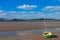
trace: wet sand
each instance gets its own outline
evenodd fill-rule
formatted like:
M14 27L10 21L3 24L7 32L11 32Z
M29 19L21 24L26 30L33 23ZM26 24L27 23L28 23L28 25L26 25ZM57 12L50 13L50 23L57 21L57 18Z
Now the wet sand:
M21 30L27 30L36 29L45 28L44 23L42 22L23 22L19 23L0 23L0 31L8 31ZM60 22L53 22L55 23L51 22L46 22L47 26L46 24L47 28L57 28L55 27L60 28Z
M43 25L43 21L42 23L38 22L27 22L29 23L24 22L22 23L0 23L0 32L3 31L9 31L22 30L27 30L36 29L45 28L44 23ZM56 35L57 37L56 38L46 39L42 36L42 34L29 33L27 34L28 33L25 34L21 33L23 34L18 34L15 36L3 37L0 36L0 40L60 40L60 32L55 34L58 34ZM60 22L56 22L52 23L53 22L47 22L47 27L50 28L60 28Z
M27 34L22 34L10 37L0 37L0 40L60 40L60 35L56 35L58 36L55 38L46 39L41 35L43 34L40 34L31 33Z

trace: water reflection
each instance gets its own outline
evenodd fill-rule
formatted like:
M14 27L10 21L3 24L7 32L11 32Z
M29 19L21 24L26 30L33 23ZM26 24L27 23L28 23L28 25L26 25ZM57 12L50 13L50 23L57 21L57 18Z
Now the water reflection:
M11 36L15 36L19 33L25 32L29 32L38 34L42 34L45 30L46 29L36 29L32 30L22 30L12 31L4 32L0 32L0 37L6 37ZM48 28L48 31L50 31L54 33L55 32L60 32L60 28Z

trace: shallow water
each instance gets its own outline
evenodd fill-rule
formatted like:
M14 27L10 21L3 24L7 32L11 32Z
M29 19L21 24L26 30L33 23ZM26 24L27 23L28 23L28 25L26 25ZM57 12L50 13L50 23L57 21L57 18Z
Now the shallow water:
M44 25L44 22L0 22L0 24L32 24L36 25L36 24L40 25ZM46 24L46 26L60 26L60 21L54 21L56 22L50 21L52 22L45 22Z
M29 32L38 34L42 34L45 30L46 29L35 29L33 30L22 30L12 31L4 32L0 32L0 37L6 37L15 36L19 33L25 32ZM60 28L48 28L48 32L49 31L54 33L55 32L60 32Z
M26 32L30 32L38 34L42 34L46 29L35 29L31 30L22 30L12 31L4 32L0 32L0 37L6 37L15 36L19 33ZM44 25L44 22L0 22L0 24L29 24L27 23L32 24L36 25L34 24L43 25ZM45 26L60 26L60 22L46 22L47 25ZM50 32L55 33L60 32L60 28L48 28L48 31L52 31Z

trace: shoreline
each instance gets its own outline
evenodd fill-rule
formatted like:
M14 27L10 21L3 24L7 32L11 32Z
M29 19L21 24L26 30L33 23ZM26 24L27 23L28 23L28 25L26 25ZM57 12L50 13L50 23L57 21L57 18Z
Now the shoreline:
M35 29L42 29L45 28L45 27L43 23L40 23L39 22L37 23L37 22L35 22L33 23L32 21L31 23L17 23L18 24L14 23L14 24L9 24L8 23L6 24L5 22L4 24L0 24L0 32L10 32L10 31L18 31L18 30L35 30ZM25 40L26 39L26 40L59 40L60 37L60 35L56 35L57 36L57 38L46 39L42 36L42 34L35 34L35 33L33 33L31 34L30 32L29 35L22 35L23 33L19 35L17 34L16 36L9 36L9 37L7 36L7 37L4 37L4 36L0 37L0 40ZM60 22L59 23L46 23L49 24L47 25L47 28L60 28ZM60 32L54 34L60 34ZM55 24L55 25L52 25ZM25 38L25 39L22 39ZM59 24L59 26L58 25ZM9 34L9 35L11 35ZM51 24L51 25L50 24ZM56 25L57 24L57 25ZM27 34L27 33L26 33Z
M46 39L42 36L42 34L28 33L29 34L25 33L27 34L22 34L14 36L8 37L0 37L0 40L59 40L60 39L60 35L55 35L58 37L54 38Z
M10 31L23 30L29 30L36 29L40 29L45 28L44 23L36 22L30 22L26 23L24 22L22 23L23 22L20 23L8 24L9 23L5 24L7 23L1 24L0 22L0 31ZM46 27L47 25L47 28L60 28L60 22L56 23L54 23L50 22L52 23L47 23Z

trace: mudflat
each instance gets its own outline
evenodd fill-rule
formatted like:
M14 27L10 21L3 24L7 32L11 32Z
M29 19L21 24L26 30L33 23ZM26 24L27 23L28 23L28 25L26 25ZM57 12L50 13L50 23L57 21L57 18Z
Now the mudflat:
M0 23L0 31L8 31L21 30L27 30L36 29L45 28L44 22L21 22L19 23ZM46 27L49 28L57 28L55 27L60 28L60 22L46 22Z
M44 23L45 22L21 22L19 23L0 23L0 32L3 31L9 31L22 30L29 30L36 29L45 28ZM11 36L3 37L5 36L1 37L0 35L0 40L60 40L60 32L59 32L55 34L54 32L54 35L58 36L55 38L45 39L42 34L29 33L22 33L18 34L15 36ZM60 28L60 22L46 22L46 27L49 28Z
M47 39L42 36L42 34L28 33L29 34L25 33L27 34L22 34L14 36L8 37L0 37L0 40L60 40L60 35L56 35L58 36L53 38Z

